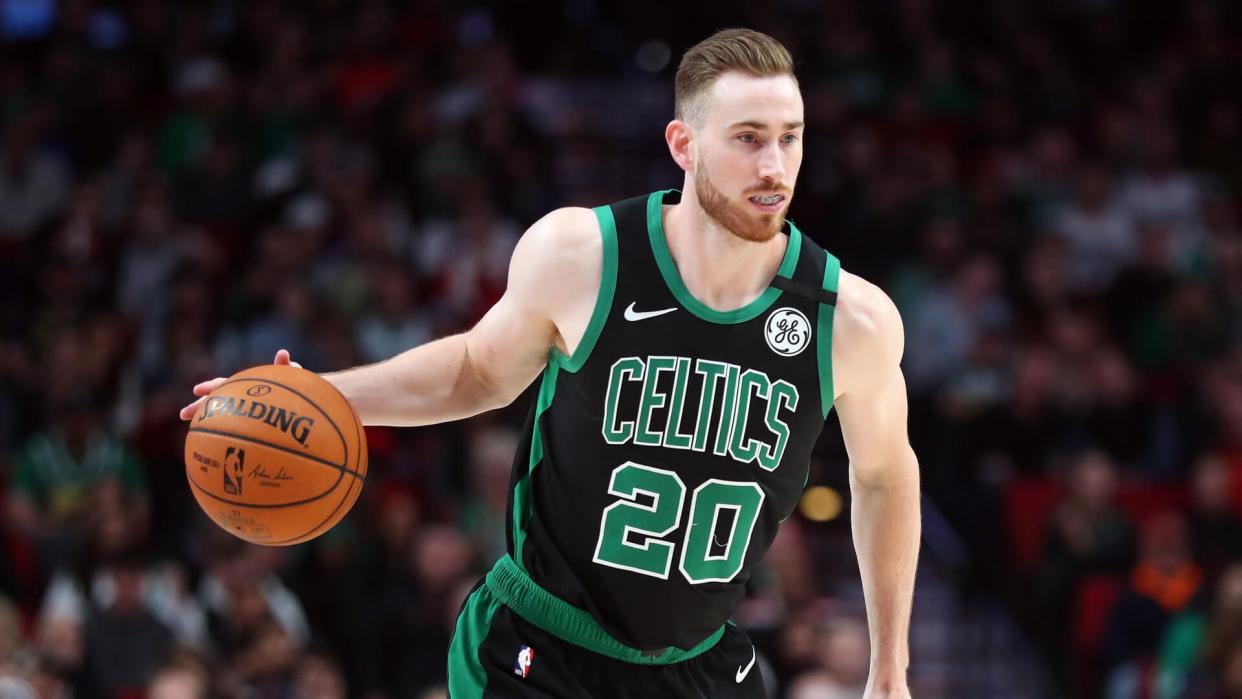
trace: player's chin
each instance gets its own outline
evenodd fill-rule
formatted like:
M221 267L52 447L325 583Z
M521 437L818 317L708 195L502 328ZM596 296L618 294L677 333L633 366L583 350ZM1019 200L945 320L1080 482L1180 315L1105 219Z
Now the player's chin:
M771 211L762 210L753 212L755 221L764 226L773 225L773 222L783 222L788 211L788 205L784 204L780 207Z
M775 215L769 215L760 220L756 221L738 236L751 242L764 243L772 239L780 230L781 225L777 222L784 219L777 219Z

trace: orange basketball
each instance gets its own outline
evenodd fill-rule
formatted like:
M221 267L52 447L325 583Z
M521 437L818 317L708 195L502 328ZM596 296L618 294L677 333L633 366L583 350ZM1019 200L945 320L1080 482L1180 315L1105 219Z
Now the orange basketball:
M266 545L290 545L310 540L330 529L350 510L360 493L367 470L367 450L362 424L345 397L330 383L310 371L286 365L264 365L239 372L210 394L191 420L185 447L186 474L192 491L200 506L220 527L249 542Z

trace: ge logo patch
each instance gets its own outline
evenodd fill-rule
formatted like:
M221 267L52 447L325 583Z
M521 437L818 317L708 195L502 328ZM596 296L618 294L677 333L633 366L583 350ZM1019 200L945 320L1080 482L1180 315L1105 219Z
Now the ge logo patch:
M785 307L772 312L765 323L765 337L768 345L776 354L787 357L799 354L808 346L811 335L810 325L805 315L795 308Z

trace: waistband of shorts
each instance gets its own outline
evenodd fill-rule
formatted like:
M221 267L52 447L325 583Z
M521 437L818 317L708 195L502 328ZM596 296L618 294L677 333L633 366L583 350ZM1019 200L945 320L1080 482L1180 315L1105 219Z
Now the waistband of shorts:
M644 665L668 665L691 659L713 647L725 633L725 624L691 649L669 647L655 651L644 651L622 643L606 631L591 614L568 603L538 585L507 555L499 559L486 578L486 585L495 597L519 616L562 640L602 655L625 662Z

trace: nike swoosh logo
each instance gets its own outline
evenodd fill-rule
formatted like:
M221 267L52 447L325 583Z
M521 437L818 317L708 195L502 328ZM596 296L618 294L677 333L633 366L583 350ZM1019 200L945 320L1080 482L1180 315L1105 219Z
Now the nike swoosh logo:
M652 311L640 312L635 310L635 302L633 302L624 310L624 316L627 321L638 321L662 315L673 312L678 309L675 307Z
M743 668L740 666L736 674L735 681L740 684L745 678L755 663L756 657L755 649L752 645L752 657L748 664Z

